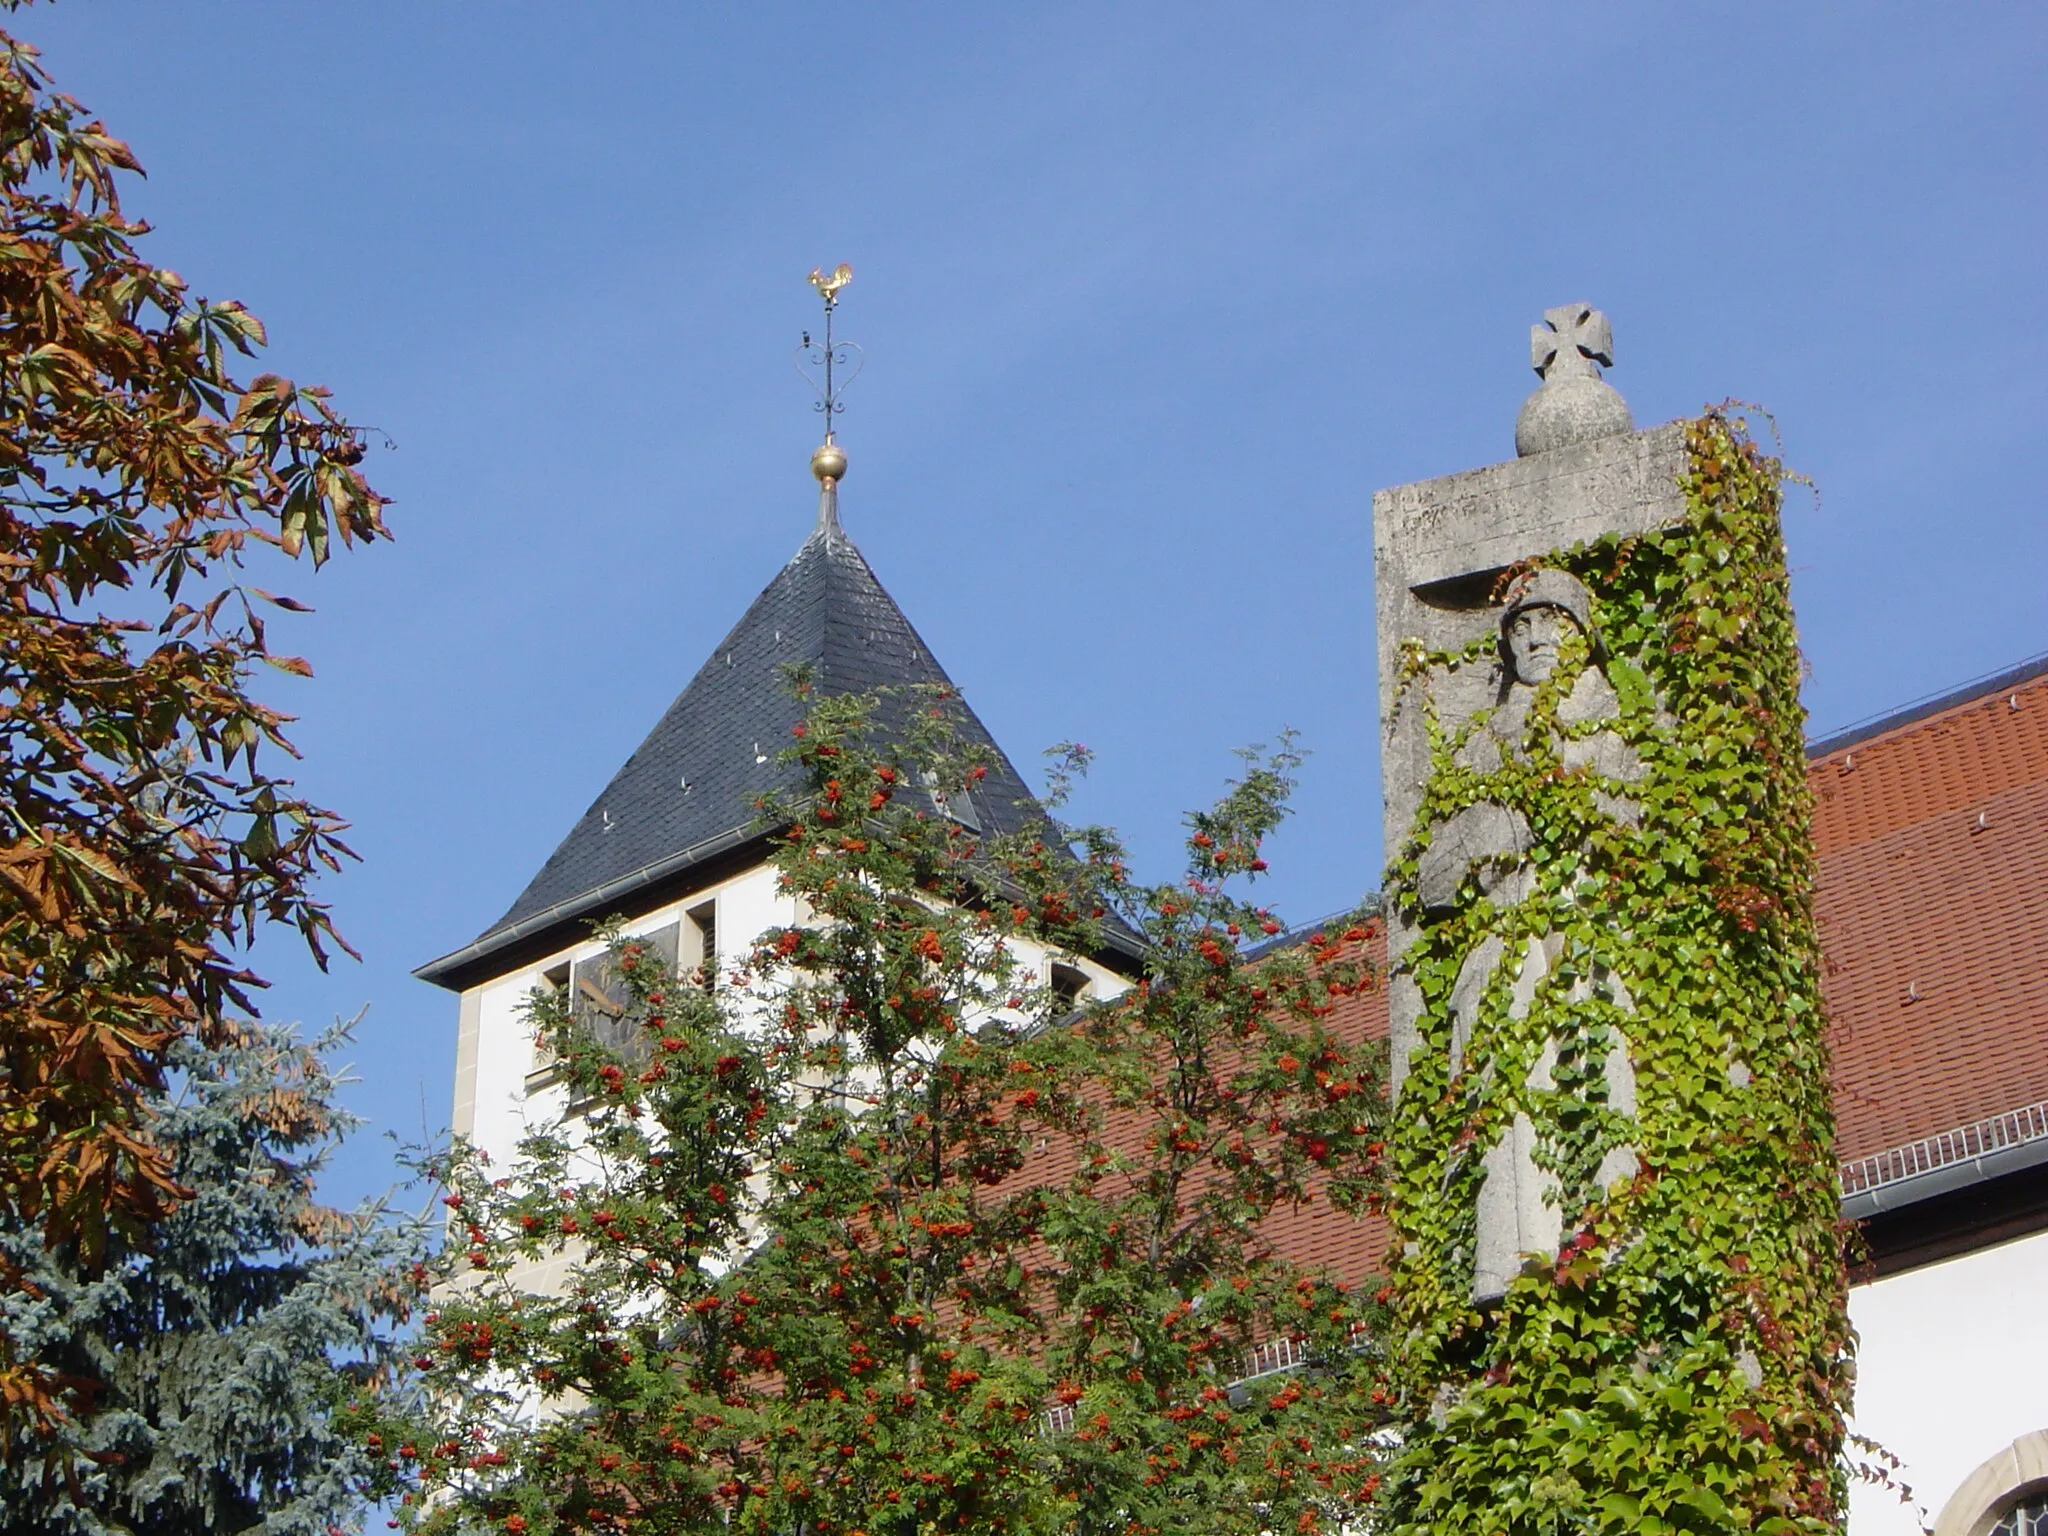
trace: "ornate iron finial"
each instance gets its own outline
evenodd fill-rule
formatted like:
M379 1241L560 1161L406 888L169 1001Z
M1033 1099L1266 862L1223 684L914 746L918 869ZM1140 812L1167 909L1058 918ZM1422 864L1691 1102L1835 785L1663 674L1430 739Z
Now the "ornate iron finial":
M812 270L808 280L824 300L825 322L822 340L815 339L810 331L804 332L794 361L799 373L811 385L818 398L813 408L826 416L825 442L832 442L836 416L843 411L842 394L862 367L863 355L857 343L836 340L833 333L834 316L841 291L853 278L851 266L842 263L828 275L822 268Z
M1525 456L1633 429L1627 403L1602 377L1601 368L1613 366L1611 326L1605 314L1587 304L1578 303L1545 310L1545 323L1531 328L1531 363L1544 382L1525 400L1516 424L1517 453Z
M858 344L834 340L833 323L840 292L854 277L850 265L842 262L828 274L822 267L813 269L807 279L823 299L825 316L823 339L817 340L806 330L797 351L794 366L818 396L814 408L826 416L824 440L811 456L811 469L821 486L819 527L838 528L836 486L846 473L847 457L835 440L835 419L844 409L841 396L862 367L864 358Z

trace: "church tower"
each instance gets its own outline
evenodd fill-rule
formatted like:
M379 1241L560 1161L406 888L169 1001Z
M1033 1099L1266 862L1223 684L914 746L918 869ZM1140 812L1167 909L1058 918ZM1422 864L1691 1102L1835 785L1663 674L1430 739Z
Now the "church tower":
M819 488L816 524L506 911L474 941L415 970L418 977L461 995L452 1128L498 1159L507 1159L526 1125L566 1110L521 1014L536 986L567 987L590 1026L603 1033L609 977L606 951L592 935L596 924L615 918L682 968L713 980L734 968L760 932L798 921L791 899L779 893L754 805L766 793L794 788L798 774L778 756L805 711L784 685L785 667L804 664L820 692L849 693L954 683L840 525L837 494L848 463L832 429L851 344L832 341L830 319L851 269L811 274L826 302L826 341L806 349L823 370L822 401L828 429L810 464ZM942 811L979 833L1009 832L1021 825L1030 790L978 718L963 705L959 739L984 761L988 774L967 793L947 795ZM1041 956L1050 981L1077 996L1118 991L1132 957L1111 950L1100 957ZM1135 937L1112 934L1110 943L1132 948Z

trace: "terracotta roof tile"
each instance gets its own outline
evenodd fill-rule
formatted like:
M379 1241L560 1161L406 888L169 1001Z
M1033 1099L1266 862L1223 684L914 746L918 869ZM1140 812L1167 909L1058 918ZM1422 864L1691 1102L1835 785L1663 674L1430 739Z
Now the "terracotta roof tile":
M1383 1219L1349 1215L1332 1209L1318 1187L1303 1204L1275 1209L1261 1225L1260 1231L1275 1253L1292 1262L1353 1282L1383 1271L1389 1231ZM1337 1000L1326 1022L1334 1035L1347 1042L1384 1037L1388 1025L1385 992L1376 986ZM1063 1137L1042 1138L1019 1176L1032 1183L1063 1183L1077 1168L1076 1147ZM1150 1113L1135 1109L1111 1113L1103 1130L1106 1143L1135 1156L1156 1122ZM1384 930L1377 922L1370 927L1365 951L1376 970L1384 964ZM1026 1263L1043 1263L1043 1249L1035 1247L1026 1257ZM1348 960L1358 952L1346 945L1337 953Z
M1839 851L1978 802L2002 791L2048 778L2048 672L1896 728L1882 727L1811 760L1808 779L1816 797L1814 833L1823 860Z
M1840 1154L1847 1161L2048 1097L2048 675L2041 675L1836 748L1811 763L1821 870L1817 900L1833 1051Z
M2048 673L1869 734L1812 759L1808 773L1821 799L1815 823L1822 864L1817 904L1834 1061L1840 1155L1847 1161L2048 1097ZM1278 1254L1354 1283L1385 1271L1390 1232L1384 1220L1341 1215L1317 1198L1273 1213L1263 1227ZM1388 1020L1385 990L1376 987L1340 1001L1331 1024L1346 1039L1385 1038ZM1060 1178L1072 1169L1070 1155L1049 1148L1031 1168L1031 1177ZM1374 924L1368 953L1376 966L1385 964L1384 929ZM1120 1139L1135 1140L1143 1128L1134 1116Z

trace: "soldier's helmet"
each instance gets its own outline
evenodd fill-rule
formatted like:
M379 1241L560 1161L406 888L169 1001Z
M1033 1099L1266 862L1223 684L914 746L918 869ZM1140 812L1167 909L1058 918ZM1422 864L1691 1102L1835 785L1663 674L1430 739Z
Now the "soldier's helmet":
M1570 615L1584 632L1592 634L1591 595L1584 585L1566 571L1540 567L1520 584L1501 617L1500 624L1503 635L1518 614L1531 608L1551 607Z

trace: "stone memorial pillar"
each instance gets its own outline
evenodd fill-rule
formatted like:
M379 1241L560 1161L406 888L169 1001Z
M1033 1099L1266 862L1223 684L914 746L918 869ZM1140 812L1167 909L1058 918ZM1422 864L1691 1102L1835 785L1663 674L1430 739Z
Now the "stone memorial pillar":
M1475 1536L1562 1528L1829 1529L1839 1520L1840 1403L1848 1346L1814 933L1799 674L1778 515L1778 468L1723 414L1639 431L1600 369L1613 363L1608 320L1586 305L1551 309L1531 340L1540 383L1519 414L1514 461L1378 493L1373 512L1384 779L1394 1119L1390 1207L1405 1448L1385 1505L1391 1527Z

